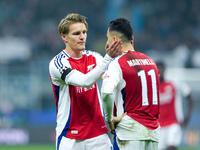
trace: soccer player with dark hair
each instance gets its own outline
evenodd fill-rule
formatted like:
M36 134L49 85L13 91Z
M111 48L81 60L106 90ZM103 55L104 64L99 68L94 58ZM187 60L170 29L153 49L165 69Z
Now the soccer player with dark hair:
M121 150L158 150L158 138L160 126L158 121L159 113L159 76L157 67L153 60L144 54L141 53L134 50L133 40L134 41L133 35L133 31L132 27L130 23L127 19L123 18L118 18L110 22L107 33L107 43L109 44L116 40L122 39L122 46L121 55L117 56L109 65L104 77L101 91L106 120L109 126L112 133L116 133L114 144L114 150L120 149ZM113 109L115 111L113 114Z
M56 146L57 150L111 150L112 145L106 132L108 131L105 121L104 121L102 104L96 81L101 77L111 59L117 56L121 47L121 42L120 40L107 44L105 48L107 54L103 57L98 53L93 51L85 50L85 46L87 35L88 25L86 21L86 17L81 15L72 13L68 15L63 19L61 21L58 28L62 39L67 47L63 50L51 60L49 67L50 77L52 82L54 95L56 102L57 123L56 130Z

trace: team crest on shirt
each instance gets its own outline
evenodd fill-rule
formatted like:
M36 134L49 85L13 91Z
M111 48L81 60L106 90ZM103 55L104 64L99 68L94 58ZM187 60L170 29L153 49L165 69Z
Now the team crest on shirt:
M95 64L94 64L87 66L87 71L90 71L94 68Z

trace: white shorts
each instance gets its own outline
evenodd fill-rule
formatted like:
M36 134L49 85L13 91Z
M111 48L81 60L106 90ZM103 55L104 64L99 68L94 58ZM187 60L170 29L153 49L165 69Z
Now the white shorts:
M182 132L181 128L179 124L172 124L172 125L164 127L161 127L160 131L159 140L158 148L159 150L163 150L167 148L169 146L174 146L176 147L180 145L182 136Z
M61 141L58 147L57 146L57 150L112 150L112 145L108 135L106 133L101 135L90 139L82 140L71 139L64 137L62 137Z
M117 150L119 147L119 150L158 150L158 142L149 140L119 140L118 136L116 140L116 142L118 147L117 149L115 145L114 150Z

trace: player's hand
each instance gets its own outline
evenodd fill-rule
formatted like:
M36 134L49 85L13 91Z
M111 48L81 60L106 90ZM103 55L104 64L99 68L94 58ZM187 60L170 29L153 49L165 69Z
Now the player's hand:
M110 46L107 42L105 48L106 52L110 57L114 58L120 54L121 52L122 47L122 43L120 39L118 40L115 39L111 45Z
M127 113L123 113L122 115L117 117L113 117L113 120L111 122L107 122L107 124L108 124L110 129L110 133L114 134L115 133L115 129L117 125L121 120Z
M127 113L123 113L122 115L117 117L113 117L113 120L111 120L115 123L119 123L121 120Z
M115 134L115 126L113 122L111 121L112 122L107 122L108 125L110 129L110 133Z

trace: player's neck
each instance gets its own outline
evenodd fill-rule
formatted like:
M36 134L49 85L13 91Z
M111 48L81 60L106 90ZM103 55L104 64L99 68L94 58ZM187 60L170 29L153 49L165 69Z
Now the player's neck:
M122 53L123 53L130 50L133 51L134 51L134 48L132 44L123 44L122 47Z
M69 48L64 49L65 51L70 57L75 58L81 58L82 56L82 50L73 50Z

